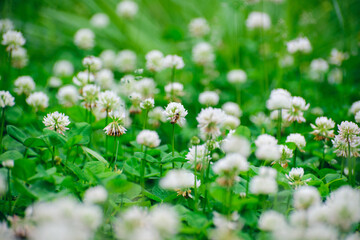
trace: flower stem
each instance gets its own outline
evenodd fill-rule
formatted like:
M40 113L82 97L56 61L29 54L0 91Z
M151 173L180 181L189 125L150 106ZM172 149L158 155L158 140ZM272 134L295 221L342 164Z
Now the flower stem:
M146 129L147 121L148 117L148 113L149 111L150 110L146 109L145 113L143 126L143 130Z
M344 171L345 159L343 156L341 166L341 178L342 178Z
M52 153L52 165L54 168L55 164L55 150L56 152L55 146L53 146Z
M147 147L145 146L144 154L144 158L141 161L140 175L141 177L141 186L144 191L145 187L145 167L146 157L147 151Z
M171 102L174 101L174 93L173 86L175 75L175 65L172 69L171 80L172 85L171 88Z
M0 153L2 153L3 146L2 142L3 136L4 127L5 117L5 108L2 109L1 119L1 123L0 138Z
M205 182L205 186L204 201L204 205L203 210L204 214L206 212L206 208L208 199L208 183L210 171L210 159L208 159L208 163L206 169L206 173L204 181Z
M109 135L105 134L105 155L107 154L108 150L108 136ZM106 109L106 114L105 123L106 121L105 126L105 128L108 124L108 109Z
M347 138L348 148L348 157L347 162L348 162L349 178L349 183L352 185L350 186L354 186L353 179L353 174L352 163L351 152L351 148L350 144L349 137Z
M194 166L194 180L195 178L194 187L195 202L194 207L195 211L197 211L198 198L197 183L197 145L195 145L195 149Z
M115 162L116 146L116 135L114 135L114 139L113 150L113 155L112 159L113 163L113 166L114 168L116 163Z
M11 171L9 167L8 170L7 178L8 186L8 197L9 211L9 215L11 215L12 209L11 204L12 206L12 202L11 187L10 181Z
M281 132L282 116L282 109L279 109L278 112L278 118L277 122L278 120L278 124L277 128L278 126L277 133L277 140L280 141L281 137Z
M237 103L241 109L241 90L239 85L236 85L236 95Z
M325 149L326 143L324 139L323 144L323 155L322 156L320 168L323 168L325 163Z
M295 169L297 165L296 162L297 152L297 148L295 148L294 153L293 162L293 166Z
M172 157L174 157L174 153L175 151L174 147L175 143L175 124L171 124L173 125L172 132ZM175 168L175 164L173 161L172 164L173 169Z
M247 171L247 175L246 190L246 198L248 195L249 189L249 185L250 179L249 170Z

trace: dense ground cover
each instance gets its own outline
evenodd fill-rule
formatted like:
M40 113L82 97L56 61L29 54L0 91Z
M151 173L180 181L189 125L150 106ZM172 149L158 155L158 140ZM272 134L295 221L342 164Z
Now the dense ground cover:
M7 0L0 3L1 60L0 205L0 239L230 239L360 239L360 197L359 182L360 120L359 67L360 26L358 16L360 5L356 0L339 1L241 0L168 0L145 0L27 1Z

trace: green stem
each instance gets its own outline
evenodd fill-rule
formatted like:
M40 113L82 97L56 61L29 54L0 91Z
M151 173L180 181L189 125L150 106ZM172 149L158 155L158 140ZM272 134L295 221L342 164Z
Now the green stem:
M115 161L116 147L116 135L114 135L114 139L113 150L113 154L112 158L113 164L113 168L115 165Z
M148 117L148 113L149 111L150 110L146 109L145 113L143 126L143 130L146 129L147 121Z
M195 211L197 211L198 198L197 183L197 145L195 145L195 150L194 167L194 180L195 178L194 187L195 202L194 207Z
M171 80L172 85L171 88L171 102L174 101L174 94L173 85L175 77L175 65L172 69Z
M249 170L247 171L247 175L246 190L246 197L248 197L249 188L249 184L250 180Z
M232 201L232 187L228 187L227 189L228 197L228 211L227 213L230 218L231 213Z
M207 165L205 179L204 178L205 185L204 202L203 212L205 213L206 212L206 208L208 199L208 184L209 180L210 168L210 159L208 159L208 163Z
M4 126L5 118L5 108L2 109L1 119L1 123L0 138L0 153L2 153L3 147L2 141L3 137Z
M323 152L321 162L320 168L323 168L325 163L325 149L326 143L324 139L323 144Z
M350 183L352 187L354 187L353 180L353 171L352 167L351 154L351 148L350 144L349 137L347 137L348 149L348 157L347 162L348 162L349 178L349 183Z
M342 178L344 171L345 159L343 156L341 166L341 176Z
M281 137L281 132L282 116L282 109L279 109L278 112L278 117L277 122L278 120L278 124L277 128L278 126L277 133L277 140L280 141Z
M236 85L236 95L237 103L241 109L241 90L239 85Z
M145 146L144 154L144 158L141 161L141 166L140 173L141 179L141 183L140 183L143 190L145 189L145 165L146 161L147 147Z
M56 151L55 146L53 146L52 153L52 165L54 168L55 164L55 149Z
M173 125L172 132L172 157L174 157L175 149L174 150L175 146L174 148L175 142L175 124L171 124ZM172 164L173 169L175 168L175 164L173 161Z
M105 155L107 155L108 149L108 136L109 135L105 134ZM106 115L105 122L106 120L105 128L108 124L108 109L106 109Z
M12 205L11 207L12 203L11 187L10 181L11 171L9 167L8 169L7 179L8 183L8 197L9 211L9 215L11 215Z
M297 152L297 148L295 148L294 153L293 162L293 166L295 169L297 165L296 162Z

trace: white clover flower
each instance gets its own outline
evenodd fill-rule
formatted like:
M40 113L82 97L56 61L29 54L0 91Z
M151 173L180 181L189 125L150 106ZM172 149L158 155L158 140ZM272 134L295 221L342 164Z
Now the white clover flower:
M6 18L4 19L0 19L0 32L6 32L10 30L13 30L14 29L14 25L12 21L10 19L6 19Z
M133 114L141 113L140 102L141 104L142 98L141 94L136 92L132 92L129 96L129 98L132 104L130 108L130 113L135 113Z
M21 32L16 31L12 30L9 30L2 35L3 40L2 41L2 45L7 46L6 50L9 51L11 51L15 49L24 45L26 41Z
M85 28L81 29L80 29L75 33L74 38L74 44L81 49L88 50L92 49L94 47L95 43L95 35L92 30Z
M276 178L277 174L277 170L270 167L263 167L263 166L259 168L259 176L264 177Z
M327 62L325 62L327 61L321 58L317 59L315 59L311 61L310 67L311 71L318 73L325 73L329 70L329 66Z
M307 224L307 212L304 210L298 210L291 212L291 213L289 217L290 223L293 227L294 226L302 228L306 228Z
M320 240L318 239L325 240L338 240L339 238L339 234L337 230L332 227L322 224L318 224L320 225L310 226L306 229L304 239L311 240Z
M7 223L5 222L0 222L0 235L2 240L15 240L17 239L14 233L14 230L12 228L8 228ZM0 194L1 196L1 191ZM0 26L1 28L1 24Z
M257 126L267 126L271 124L270 118L265 115L265 113L261 112L260 112L255 115L251 115L250 117L250 121Z
M360 111L358 111L355 115L355 121L358 123L360 123Z
M11 107L15 105L15 98L11 95L9 91L2 91L4 90L0 91L0 107L4 109L6 107Z
M149 111L148 115L149 119L149 123L153 125L158 126L160 125L160 122L164 122L166 121L166 117L164 115L164 109L161 107L155 107L155 108Z
M61 79L57 77L51 76L48 80L48 86L51 88L60 88L58 87L62 86L63 83Z
M73 77L73 83L78 86L80 87L84 87L86 85L91 83L95 81L95 79L94 75L86 70L86 71L79 72L76 76Z
M268 134L261 134L263 135L259 135L255 141L255 143L256 147L260 147L266 145L277 145L277 141L276 138Z
M292 99L291 95L288 91L284 89L279 88L271 91L270 97L267 101L266 103L266 107L270 110L287 109L289 109L291 106Z
M198 122L198 127L200 130L201 134L203 138L207 138L209 137L213 139L219 137L221 133L220 129L223 125L224 120L226 116L226 115L221 109L209 107L205 109L202 109L201 111L196 118Z
M330 138L334 137L334 132L333 128L335 127L335 123L330 117L330 119L326 117L317 117L315 121L315 125L311 123L310 126L311 126L313 130L311 133L311 134L315 135L315 139L317 140L321 140L326 138Z
M200 42L193 47L192 52L192 59L195 64L203 66L208 65L214 62L215 58L215 56L213 48L209 43L205 42Z
M24 94L28 96L35 88L35 83L32 77L28 76L21 76L17 78L14 83L15 88L14 91L19 95Z
M116 7L116 11L117 15L123 18L129 19L133 19L135 15L136 15L138 11L138 7L137 3L129 0L124 0L120 2L119 2L117 6Z
M2 166L6 168L10 169L14 167L14 160L10 159L6 160L5 160L1 162Z
M339 66L341 65L344 60L348 59L348 57L349 57L347 53L344 53L340 51L339 50L334 48L334 49L331 50L329 62L332 64Z
M203 105L210 106L214 106L218 104L219 100L219 95L214 91L203 91L199 96L199 102Z
M184 88L183 84L176 82L172 82L174 83L170 83L165 86L165 90L167 97L169 97L170 98L172 94L175 97L180 97L184 95Z
M113 87L114 83L114 75L112 71L108 69L103 69L96 73L95 80L96 84L100 86L102 90L103 89L110 89Z
M154 99L152 98L148 98L144 100L140 103L140 107L143 109L149 110L153 108L154 108Z
M120 136L126 133L127 129L123 126L125 122L125 114L124 112L116 111L111 111L109 114L110 119L111 117L112 122L111 122L103 129L107 135L112 136Z
M66 106L66 107L70 107L76 104L80 97L77 88L72 85L66 85L68 86L61 87L58 91L57 95L56 96L60 104Z
M358 232L354 232L356 233L350 234L344 239L347 240L360 240L360 233Z
M160 140L158 135L156 131L147 130L143 130L137 135L136 140L138 144L143 145L147 147L154 148L159 146L160 144Z
M233 102L227 102L222 105L222 109L226 114L231 115L238 118L242 116L242 112L238 104Z
M109 49L102 51L99 56L103 64L104 68L111 69L115 68L114 67L114 63L116 58L116 54L113 50Z
M271 20L268 14L261 12L251 12L246 20L246 24L247 28L251 30L256 29L269 29L271 26Z
M108 15L107 15L104 13L97 13L93 15L90 20L90 24L95 27L100 29L105 28L109 25L110 21Z
M306 140L305 140L304 136L300 135L302 134L297 133L293 133L291 134L286 138L286 142L291 142L295 144L298 149L300 149L304 148L306 144Z
M156 72L161 71L163 68L163 63L164 57L163 53L158 50L153 50L149 52L148 52L145 57L146 61L146 68L151 71Z
M195 181L195 177L193 173L187 170L183 169L175 169L167 172L166 176L160 180L160 187L167 190L174 190L172 191L185 190L194 187ZM196 184L198 187L200 184L199 180Z
M43 110L47 108L49 103L49 99L47 95L43 92L35 92L31 94L26 98L26 100L27 104L34 108L36 112L37 111L41 109L42 110Z
M139 81L135 82L135 84L134 89L135 87L136 92L140 93L143 98L153 98L156 93L158 93L158 89L156 88L156 84L153 78L144 78Z
M315 187L311 186L300 186L295 192L293 198L294 203L294 207L297 209L307 209L310 207L321 203L321 199L320 195L318 191Z
M310 41L305 37L299 37L299 38L292 40L286 43L287 47L287 51L291 54L298 53L309 53L312 51L312 47Z
M136 66L136 62L137 58L135 52L130 50L121 50L117 55L114 63L116 68L121 72L130 72L135 70Z
M64 132L70 128L68 128L66 127L70 124L69 117L64 114L65 113L60 113L57 111L52 113L51 113L44 117L43 122L47 129L53 130L59 133L64 135Z
M97 86L92 84L87 84L89 85L84 86L82 90L82 97L83 103L85 107L90 109L95 107L97 102L99 93L100 91L100 87Z
M333 146L336 150L334 151L338 157L348 157L349 153L348 147L348 143L342 136L338 135L336 135L334 139L332 141ZM354 138L350 142L350 156L352 157L356 157L360 156L359 152L360 150L360 141L358 137Z
M338 124L338 131L340 139L344 140L346 142L358 142L360 141L360 137L358 136L360 133L360 129L356 123L351 122L347 121L343 121L339 126Z
M255 154L256 158L260 160L269 161L276 161L280 159L281 157L281 153L278 145L274 144L264 144L266 145L262 145L256 149Z
M281 156L279 160L279 164L283 167L286 168L288 165L289 160L288 159L293 157L293 150L288 147L285 145L279 145L279 149ZM275 163L274 161L273 164Z
M343 80L343 74L342 70L338 68L335 68L331 70L328 75L328 82L331 84L341 84Z
M274 178L272 177L271 177L256 176L252 178L250 182L250 191L254 194L258 195L259 194L272 194L277 192L278 190L277 184Z
M294 57L291 55L287 55L283 56L283 57L279 59L279 65L284 68L292 66L294 63Z
M217 161L213 166L213 171L217 174L223 174L227 175L228 174L237 176L240 172L244 171L248 171L249 167L249 164L244 156L240 154L236 153L229 153L223 158Z
M83 66L88 70L88 71L93 72L100 70L102 66L102 62L101 62L100 58L98 58L94 56L86 56L82 61Z
M156 205L151 211L149 217L151 223L159 233L162 238L165 239L169 239L178 232L178 231L180 224L179 218L178 214L173 207L166 205L161 204L163 205Z
M244 156L244 157L248 157L250 155L251 151L251 146L249 141L245 138L240 136L233 135L231 136L226 138L226 140L222 141L221 147L225 153L238 153Z
M206 35L210 32L210 27L207 22L206 19L202 18L196 18L191 20L188 27L190 32L191 36L198 38L200 38Z
M349 112L355 115L356 113L360 111L360 100L358 101L356 101L352 104L350 109Z
M72 63L70 61L64 60L60 60L56 62L53 67L53 72L55 76L62 77L68 77L72 75L73 75L74 71L74 67Z
M226 115L226 116L223 122L223 128L230 130L235 129L240 125L240 121L239 118L235 117L231 115Z
M98 94L97 106L103 111L111 112L111 111L120 107L121 101L120 97L114 92L109 90L105 91Z
M182 57L175 55L167 55L163 60L163 66L166 68L171 68L180 69L184 68L185 65Z
M292 97L291 102L291 106L289 110L285 114L287 121L292 122L297 121L298 123L305 122L306 120L303 116L303 112L307 110L310 106L310 104L306 104L305 100L301 97Z
M353 225L358 223L360 220L360 191L357 189L353 189L348 186L343 186L331 193L330 197L327 198L326 204L328 208L328 217L327 219L329 223L340 228L343 231L349 231Z
M185 118L188 113L188 112L181 103L180 103L173 102L169 103L164 112L164 115L168 121L169 119L171 124L176 124L176 122L179 126L183 126L185 122Z
M201 166L201 162L206 158L209 158L209 154L207 148L205 144L201 145L193 146L190 148L189 147L189 151L186 156L186 158L193 166L195 163L195 156L196 158L197 165L199 165ZM199 166L195 166L193 167L197 167Z
M84 196L84 202L90 204L99 204L103 203L107 200L108 194L105 188L104 187L99 185L99 186L92 187L86 190Z
M302 179L304 175L304 169L302 168L292 168L289 174L285 174L286 178L289 180L289 184L295 186L296 188L299 186L303 185L307 185L307 181L308 182L312 179Z
M286 226L286 221L284 215L281 214L273 210L270 210L263 213L262 214L259 219L258 224L259 228L264 231L271 231L271 232L282 228Z
M214 221L215 228L210 232L210 236L209 236L211 240L237 240L241 239L237 236L237 231L242 227L241 223L239 221L239 215L237 212L233 212L231 215L227 216L221 215L216 212L214 212L213 223Z
M13 67L18 68L20 69L26 67L28 63L28 58L27 51L25 48L19 47L13 50L12 49L11 59L11 63Z
M270 115L270 119L275 122L277 122L279 118L279 111L281 111L281 119L282 125L283 127L287 127L290 126L291 122L288 121L288 116L289 110L287 109L278 109L280 110L275 110L271 111Z
M247 75L246 75L245 71L244 71L240 69L236 69L229 71L227 74L227 79L229 83L234 84L240 84L245 83L247 79Z

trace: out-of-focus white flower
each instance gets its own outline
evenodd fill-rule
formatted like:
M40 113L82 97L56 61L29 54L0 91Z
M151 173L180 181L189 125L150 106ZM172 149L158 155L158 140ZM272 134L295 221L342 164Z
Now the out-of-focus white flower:
M47 83L50 88L57 88L61 86L63 85L61 84L63 84L61 79L57 77L53 76L48 79L48 83Z
M86 85L91 83L95 81L95 79L94 75L86 70L86 71L79 72L76 76L73 77L73 83L78 86L83 87Z
M156 72L161 71L163 68L163 63L164 57L163 53L158 50L153 50L149 52L148 52L145 57L146 61L146 68L151 71Z
M311 133L311 134L315 135L315 139L317 140L321 140L326 138L330 138L334 137L334 132L333 128L335 127L335 123L330 117L330 119L326 117L317 117L315 121L315 125L311 123L310 124L313 130Z
M26 103L35 109L35 111L42 110L46 109L48 107L49 99L47 95L43 92L35 92L31 94L26 98Z
M11 95L9 91L2 91L4 90L0 91L0 107L3 108L7 107L11 107L15 105L15 98Z
M109 17L104 13L97 13L93 15L90 20L91 25L97 28L104 28L108 26L110 22Z
M255 141L255 145L258 147L260 147L266 145L276 145L277 143L277 142L276 138L270 135L266 134L261 134L263 135L259 135Z
M111 111L109 115L109 116L112 120L112 122L111 122L103 129L107 135L112 136L120 136L126 133L126 128L122 125L124 125L125 118L125 114L124 112L116 111Z
M297 148L301 150L301 149L305 147L306 143L305 137L298 133L293 133L291 134L286 138L286 142L291 142L295 144Z
M246 20L246 24L247 28L251 30L256 29L269 29L271 26L271 20L268 14L261 12L251 12Z
M70 124L69 117L64 114L65 113L59 113L57 110L56 112L50 113L45 116L43 120L44 125L48 128L47 129L53 130L61 134L64 134L65 131L69 129L69 128L66 127Z
M338 84L342 83L343 78L343 74L342 70L338 68L335 68L331 70L328 75L328 82L331 84Z
M199 102L203 105L210 106L214 106L218 104L219 100L219 95L214 91L203 91L199 96Z
M231 115L226 115L226 116L223 122L223 126L224 128L229 130L234 129L236 129L240 124L240 119Z
M142 98L153 98L156 93L158 93L159 90L156 88L156 84L153 78L144 78L136 82L135 83L134 87L136 92L138 92L140 95L141 93Z
M304 175L304 169L302 168L292 168L289 174L285 174L286 178L289 180L289 184L295 186L296 188L302 185L306 185L311 179L302 179Z
M142 98L141 94L136 92L132 92L129 96L129 98L132 104L130 108L130 113L137 114L137 113L141 113L140 102L141 104Z
M160 140L158 135L156 131L147 130L143 130L137 135L136 140L138 144L143 145L147 147L154 148L159 146L160 142Z
M123 18L130 19L134 18L138 11L138 7L137 3L134 2L129 0L124 0L117 4L116 11L117 15Z
M348 59L348 57L349 57L347 53L344 53L340 51L339 50L334 48L334 49L331 50L329 61L330 63L335 65L340 66L344 60Z
M287 121L291 122L295 122L296 121L299 123L305 122L306 120L303 115L303 112L309 109L310 105L311 104L306 104L305 100L301 97L292 97L291 100L291 106L289 110L285 114Z
M238 118L242 116L242 112L238 104L233 102L227 102L223 104L222 107L223 110L226 114L231 115Z
M280 229L286 226L286 223L284 215L272 210L270 210L263 213L262 214L259 219L258 225L261 230L266 231L273 231L277 229Z
M173 207L166 205L157 205L151 210L150 215L150 221L151 223L163 238L161 239L169 239L174 235L177 233L179 226L179 217L177 213Z
M312 47L310 41L305 37L299 37L299 38L292 40L286 43L287 47L287 51L291 54L298 53L309 53L312 51Z
M115 61L115 67L121 72L130 72L135 70L136 66L136 53L130 50L121 50L117 55Z
M100 91L100 87L97 86L92 84L87 84L89 85L84 86L82 90L82 96L84 107L90 109L95 107L98 97Z
M72 63L70 61L64 60L60 60L56 62L53 67L53 72L55 76L60 77L68 77L72 75L73 75L74 71L74 67Z
M86 56L82 61L83 66L88 70L88 71L93 72L100 70L102 66L102 62L101 62L100 58L98 58L94 56Z
M247 79L247 75L246 75L245 71L244 71L240 69L236 69L229 71L227 74L227 78L228 82L234 84L238 84L245 83Z
M10 159L6 160L5 160L1 162L2 166L6 168L10 169L14 167L14 160Z
M266 105L269 110L288 109L291 107L291 103L292 99L291 95L288 91L284 89L279 88L271 91L270 98L267 100Z
M318 73L322 73L321 74L325 73L329 70L329 66L325 59L319 58L320 59L315 59L311 61L310 67L311 71Z
M183 92L184 87L183 84L176 82L172 82L174 83L170 83L165 86L165 91L168 98L170 98L173 94L174 98L180 97L184 95L184 90Z
M192 52L192 58L193 62L199 65L203 66L211 64L215 59L215 55L213 49L213 48L209 43L205 42L200 42L193 47Z
M265 144L267 145L262 145L256 149L255 154L255 155L259 160L270 161L276 161L280 159L281 155L281 153L278 145L270 144Z
M186 190L190 188L194 187L195 181L195 177L193 173L187 170L183 169L177 169L173 170L169 170L165 177L160 180L160 186L164 189L176 191L181 190ZM197 181L196 186L200 186L200 181Z
M25 94L27 97L35 88L35 83L32 77L28 76L21 76L17 78L14 83L15 88L14 90L18 95Z
M278 162L282 167L286 168L288 165L289 160L288 159L293 157L293 150L288 147L285 145L279 145L279 149L281 156ZM271 164L274 164L278 161L276 161Z
M287 55L283 56L283 57L279 59L279 65L284 68L287 67L292 66L294 63L294 57L291 55Z
M186 158L193 166L195 163L195 157L196 159L196 165L198 166L194 166L195 168L202 167L202 162L206 159L204 158L209 158L208 152L207 148L205 144L201 145L193 146L189 149L188 155L187 153Z
M176 124L176 122L179 126L183 126L183 125L185 122L185 118L188 113L188 112L181 103L180 103L173 102L169 103L164 112L164 115L168 121L169 119L171 124Z
M27 51L25 48L19 47L13 50L12 49L11 59L11 63L13 67L18 68L20 69L25 67L28 63L28 58Z
M224 120L226 116L226 115L223 110L216 108L209 107L205 109L202 109L201 111L196 118L198 122L198 127L200 130L201 134L204 139L206 139L209 137L213 139L219 137L221 133L220 129L223 125Z
M8 227L6 222L1 222L0 225L0 234L1 240L15 240L17 239L14 233L13 229L9 228ZM0 194L1 196L1 191ZM1 24L0 26L1 28ZM0 178L1 180L1 176Z
M121 99L117 95L115 92L108 90L107 91L99 93L98 95L97 106L103 111L111 112L111 111L120 107Z
M217 161L213 166L213 171L217 174L232 175L237 176L240 172L249 170L249 164L244 156L240 154L236 153L229 153L223 158Z
M222 143L221 147L225 153L238 153L244 156L244 157L248 157L250 155L251 151L251 146L249 141L245 138L240 136L233 135L231 136L226 138L226 140L222 141Z
M358 111L355 115L355 121L358 123L360 123L360 111Z
M107 200L108 194L105 188L104 187L99 185L99 186L92 187L86 190L84 196L84 202L86 203L95 204L99 204L103 203Z
M207 22L206 19L202 18L195 18L194 20L193 18L189 24L189 31L192 37L200 38L206 35L210 32L210 27Z
M112 71L108 69L103 69L98 72L97 72L95 77L95 81L101 88L102 89L110 89L113 87L114 83L114 75Z
M296 190L293 197L294 197L294 205L296 209L307 209L312 206L315 205L319 204L321 202L321 198L319 193L317 189L315 187L311 186L302 186Z
M278 189L278 187L275 179L277 172L276 170L268 167L260 167L259 171L259 175L252 178L250 182L250 191L255 194L269 194L276 193Z
M182 57L175 55L168 55L164 58L163 62L163 66L166 68L171 68L180 69L184 68L185 65Z
M149 122L151 125L158 126L160 125L160 122L164 122L166 121L166 117L164 115L164 109L161 107L155 107L155 108L149 111L148 116L149 118Z
M140 107L143 109L149 110L153 108L154 106L154 99L152 98L148 98L144 100L140 103Z
M348 111L351 113L355 115L356 113L360 111L360 101L355 101L351 106L350 110Z
M112 50L109 49L102 51L99 57L101 60L104 66L104 68L112 69L114 68L114 64L116 57L116 53Z
M58 92L56 96L60 104L66 106L66 107L70 107L76 104L79 99L79 94L77 88L72 85L66 85L68 86L61 87Z
M260 112L255 115L251 115L250 117L250 121L257 126L267 126L271 124L270 118L265 115L265 113L261 112Z
M92 30L85 28L81 29L80 29L75 33L74 40L74 44L81 49L88 50L92 49L94 47L95 43L95 35Z
M11 30L9 30L2 35L3 40L2 41L2 45L6 46L6 50L9 51L11 51L15 49L24 45L26 41L22 33L17 31Z
M6 18L4 19L0 19L0 32L6 32L10 30L13 30L14 29L14 25L12 21L10 19L6 19Z

